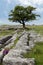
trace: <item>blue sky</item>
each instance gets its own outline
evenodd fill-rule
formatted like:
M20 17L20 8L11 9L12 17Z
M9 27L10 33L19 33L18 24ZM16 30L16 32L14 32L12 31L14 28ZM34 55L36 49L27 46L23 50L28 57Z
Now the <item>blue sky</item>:
M11 22L8 20L8 14L10 13L10 9L11 10L17 5L21 5L26 6L31 5L37 8L36 11L38 15L39 13L41 17L37 20L32 22L29 22L29 24L43 24L43 0L0 0L0 25L3 24L16 24Z

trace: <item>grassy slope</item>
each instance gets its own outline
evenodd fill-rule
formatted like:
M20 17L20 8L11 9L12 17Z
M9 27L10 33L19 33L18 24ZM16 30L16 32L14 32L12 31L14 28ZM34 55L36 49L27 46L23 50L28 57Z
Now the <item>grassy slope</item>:
M35 47L29 52L25 54L22 55L26 58L35 58L36 62L35 65L43 65L43 42L37 42Z
M36 32L41 34L42 36L43 34L43 25L38 25L40 26L35 25L37 26L28 26L28 28L29 28L36 31Z
M13 30L5 30L0 32L0 37L11 34L15 31Z

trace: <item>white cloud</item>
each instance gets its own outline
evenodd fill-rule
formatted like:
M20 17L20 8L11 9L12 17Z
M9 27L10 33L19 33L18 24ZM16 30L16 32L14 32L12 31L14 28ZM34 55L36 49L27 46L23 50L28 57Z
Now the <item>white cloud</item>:
M9 0L6 1L10 4L12 2Z
M5 1L9 4L10 4L15 0L3 0Z
M36 11L41 14L43 13L43 8L37 8Z
M39 4L39 5L43 4L43 0L33 0L34 5L35 4Z
M13 4L11 3L17 4L15 2L19 3L19 0L5 0L9 3L7 4Z
M16 3L15 2L22 4L20 5L31 5L36 6L36 3L38 5L42 5L43 4L43 0L4 0L8 2L8 4L11 4L12 2Z
M19 2L23 5L27 5L32 3L28 2L28 0L23 1L25 0L19 0Z
M19 2L23 5L37 5L35 4L39 5L43 4L43 0L19 0Z

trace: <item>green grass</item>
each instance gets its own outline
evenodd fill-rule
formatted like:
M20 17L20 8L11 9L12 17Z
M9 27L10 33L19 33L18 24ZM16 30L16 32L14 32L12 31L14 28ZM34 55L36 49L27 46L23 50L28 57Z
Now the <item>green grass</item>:
M34 29L37 33L39 33L43 35L43 26L34 26L33 30Z
M37 31L36 32L41 34L42 36L43 34L43 25L37 25L39 26L35 25L32 25L34 26L29 26L27 27L31 30Z
M43 42L37 42L35 47L29 52L28 52L25 54L22 55L26 58L35 58L36 63L34 64L37 65L43 65Z
M0 37L11 34L15 31L13 30L4 30L0 32Z

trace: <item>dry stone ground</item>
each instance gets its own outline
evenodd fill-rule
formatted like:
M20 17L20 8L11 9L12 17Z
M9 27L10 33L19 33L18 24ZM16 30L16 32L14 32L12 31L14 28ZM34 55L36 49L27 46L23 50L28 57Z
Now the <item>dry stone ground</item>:
M26 51L31 49L30 46L31 46L32 47L31 43L29 47L28 45L27 47L28 35L30 33L26 32L25 32L23 36L21 36L21 37L17 43L15 47L16 48L11 49L9 53L3 58L3 65L24 65L24 64L28 65L32 64L31 65L33 64L34 65L34 58L30 59L32 58L29 59L25 58L23 58L22 54L28 52ZM33 42L32 40L31 42Z
M37 42L43 41L43 37L42 36L38 34L33 31L26 32L25 29L23 32L18 35L17 33L13 35L14 36L10 39L12 39L11 43L4 47L7 48L7 47L10 48L14 43L14 39L15 41L18 36L19 38L19 39L17 43L16 42L16 46L11 49L8 54L4 56L3 61L3 65L34 65L35 63L35 59L33 58L28 58L28 59L23 57L22 54L25 53L29 52L34 46L35 45L34 42L35 42L39 41ZM0 53L0 60L2 57L4 48ZM30 39L28 41L28 36ZM29 44L27 46L27 41Z

